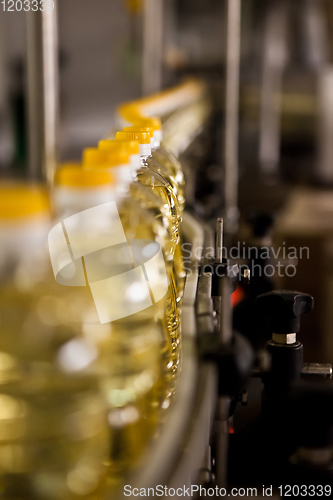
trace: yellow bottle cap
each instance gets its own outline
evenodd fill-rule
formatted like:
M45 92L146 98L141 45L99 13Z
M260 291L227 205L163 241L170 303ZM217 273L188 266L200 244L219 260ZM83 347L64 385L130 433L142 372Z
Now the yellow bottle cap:
M118 148L123 148L127 151L129 155L139 154L139 145L137 141L125 140L101 140L98 144L98 148L102 151L109 151L109 152L113 151Z
M138 105L133 102L129 103L126 103L118 107L117 112L118 115L123 119L131 123L134 120L138 120L142 118L142 114Z
M103 150L96 148L86 148L83 152L82 158L82 162L83 168L94 169L111 167L126 164L130 161L130 153L126 149L122 148L116 148L116 147L112 150Z
M35 184L26 184L22 182L0 182L0 219L12 220L43 214L49 214L50 208L49 198L45 187Z
M127 127L121 132L117 132L116 136L116 140L134 140L138 142L140 155L143 157L151 156L151 142L153 138L150 132L154 133L152 128L151 131L143 130L139 130L135 127Z
M169 113L180 107L196 102L206 94L206 87L204 83L199 80L191 79L172 88L139 100L135 101L135 104L143 116L147 116L164 115Z
M152 138L154 134L154 128L146 125L136 125L136 124L131 127L125 127L123 128L123 132L129 132L133 131L138 132L145 132L149 134L150 136L150 138Z
M141 131L136 129L138 128L135 127L126 127L127 130L123 130L122 132L117 132L116 137L117 140L132 140L136 141L140 144L145 144L149 145L150 143L150 133L146 131Z
M139 127L148 127L153 129L153 131L158 131L162 130L162 124L160 118L156 117L142 117L140 118L134 118L133 124L136 128Z
M127 0L126 2L126 6L129 12L135 14L142 11L143 7L143 0Z
M55 175L55 184L59 186L63 186L77 188L87 188L101 186L110 184L113 180L111 174L105 170L100 169L92 170L86 170L82 168L80 164L64 164L60 166Z

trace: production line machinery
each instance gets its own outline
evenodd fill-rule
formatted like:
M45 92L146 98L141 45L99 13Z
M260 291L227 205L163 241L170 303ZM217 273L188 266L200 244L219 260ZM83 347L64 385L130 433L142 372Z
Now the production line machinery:
M285 144L294 145L298 133L313 145L315 136L313 122L319 104L319 130L324 131L319 140L319 164L307 176L323 184L332 181L331 121L330 117L332 69L329 64L322 65L317 54L318 72L306 76L303 92L297 88L298 101L295 97L298 80L292 71L282 75L292 55L286 51L287 32L292 27L288 2L271 2L262 19L262 83L252 82L250 71L240 93L240 35L241 1L229 0L226 18L225 90L225 104L221 105L220 86L209 89L197 81L192 82L174 103L174 109L164 108L155 113L163 120L164 144L180 159L186 178L186 206L181 227L184 263L187 274L182 302L182 358L176 396L163 418L154 437L138 463L124 477L110 498L116 499L151 491L161 497L204 496L281 497L285 496L330 497L333 484L333 392L329 325L333 324L330 303L333 279L323 288L323 275L330 275L332 239L328 236L333 212L328 192L320 199L312 190L295 191L281 179L284 171L296 180L304 177L303 146L297 151L300 169L290 168L281 151ZM34 37L48 19L29 20L28 33L32 60L28 77L30 120L34 118L38 126L30 127L30 175L53 179L56 140L56 78L52 77L52 63L56 67L55 46L50 42L48 63L41 73L35 63L48 48ZM291 244L313 246L317 251L315 258L293 263L298 277L278 279L276 269L291 264L271 250L286 240ZM143 73L144 88L153 83L161 87L162 64L148 66ZM254 114L260 117L259 156L254 167L252 126ZM53 83L42 108L33 70L46 81ZM154 30L146 30L144 66L159 47L150 40L159 25L153 23ZM245 239L246 253L233 258L230 250ZM312 18L315 2L306 1L305 21ZM313 324L314 313L324 320L323 335ZM308 45L315 45L321 33L315 30ZM277 42L279 51L275 60L270 52ZM260 9L260 1L252 2L255 13ZM313 92L313 80L319 84L319 93ZM238 163L244 168L238 184ZM318 281L316 293L311 292L311 286ZM241 149L238 143L239 135L243 140ZM276 93L279 97L279 107L275 101ZM273 274L264 273L269 266Z
M182 221L182 235L187 256L184 262L187 275L183 299L182 326L183 331L182 366L176 397L158 433L138 466L125 477L123 489L119 488L119 498L123 497L125 491L159 491L161 497L167 497L170 491L181 496L199 496L201 487L217 497L238 490L245 497L248 489L254 488L258 495L264 496L263 485L267 485L267 495L283 496L294 486L310 497L314 491L329 497L332 485L333 431L332 405L333 387L331 383L332 369L331 364L315 363L316 359L303 359L303 344L298 339L301 328L301 316L314 308L314 299L311 295L291 290L278 290L275 279L257 271L252 277L250 269L264 269L268 264L276 268L280 260L269 259L263 252L274 245L270 235L274 226L274 217L268 214L258 214L251 217L252 237L247 260L223 258L237 241L238 235L223 234L223 219L219 218L213 223L204 222L196 208L202 206L195 181L188 185L190 203ZM209 106L183 147L179 141L178 154L189 170L197 164L210 129ZM172 147L172 134L165 141ZM201 176L198 182L206 182Z

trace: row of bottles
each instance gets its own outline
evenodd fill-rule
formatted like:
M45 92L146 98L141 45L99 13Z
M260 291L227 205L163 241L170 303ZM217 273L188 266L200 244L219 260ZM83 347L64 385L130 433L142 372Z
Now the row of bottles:
M3 498L15 500L19 498L49 500L102 499L120 483L127 470L136 464L175 396L181 360L181 305L185 279L181 251L180 228L184 206L184 178L180 163L161 146L162 129L160 119L143 117L136 113L131 125L118 132L115 139L101 140L97 147L84 150L81 163L62 164L57 170L51 194L42 186L6 182L0 185L0 427L0 479Z

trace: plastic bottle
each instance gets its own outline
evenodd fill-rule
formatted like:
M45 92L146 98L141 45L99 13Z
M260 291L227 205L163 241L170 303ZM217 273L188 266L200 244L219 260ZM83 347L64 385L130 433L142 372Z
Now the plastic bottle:
M183 287L185 276L181 251L178 245L180 241L180 236L179 227L181 220L181 215L178 204L178 200L175 196L173 188L170 182L163 177L160 173L151 169L148 164L148 160L151 156L151 136L150 132L144 131L138 131L134 127L129 130L117 133L117 140L136 140L139 142L141 162L141 166L137 173L137 177L138 181L147 186L162 199L163 203L168 207L171 226L175 271L174 276L175 286L178 304L181 299L183 291Z
M136 122L132 127L125 127L123 131L130 131L134 128L139 131L150 133L151 149L151 156L147 157L147 163L149 168L161 175L172 188L175 198L177 199L179 212L179 219L181 222L181 214L184 208L185 203L184 192L185 188L184 179L179 162L170 154L161 146L162 134L162 127L159 118L143 118ZM178 294L177 297L180 302L183 293L186 275L183 264L180 232L179 234L179 240L175 248L175 257L174 255L175 265L176 281Z
M165 256L168 261L173 261L174 244L170 211L165 205L159 196L148 187L138 182L136 173L141 167L141 162L139 152L139 146L137 141L103 140L99 142L98 148L87 148L83 154L83 162L84 168L91 169L101 168L110 169L111 174L116 176L118 182L125 190L129 189L134 198L154 215L165 228L169 236L168 241L166 241Z
M49 204L45 191L37 186L12 183L1 183L0 188L0 315L1 326L0 347L0 481L3 498L24 498L38 500L92 499L103 494L105 483L108 433L105 407L94 371L90 371L96 356L96 348L82 336L80 323L73 322L80 316L72 289L65 290L54 279L47 246L47 237L50 226Z
M83 170L80 163L65 163L60 165L55 174L53 197L53 204L57 217L65 218L79 212L110 201L112 191L112 187L110 181L110 174L106 171L101 170L94 172L87 170Z
M173 259L174 243L170 240L173 235L170 231L169 219L169 215L161 199L148 188L133 180L133 149L130 141L128 151L125 147L126 140L122 143L117 141L107 141L110 142L108 150L101 151L95 148L90 148L84 151L83 158L83 164L84 168L94 170L104 169L111 173L115 172L118 179L118 185L124 194L131 197L148 211L155 221L157 225L166 231L167 237L164 242L165 258L168 263L167 269L169 282L169 291L166 303L165 318L164 324L168 341L168 358L166 362L166 368L167 378L171 378L169 386L171 396L175 389L174 382L174 378L178 369L180 358L179 319L176 300L176 292L174 284L173 271ZM121 162L125 162L124 151L127 153L127 164Z
M138 458L158 422L160 410L168 394L165 370L170 354L168 338L163 336L163 331L167 284L164 291L159 289L159 281L166 279L167 273L163 257L156 254L157 242L163 250L167 235L164 228L157 224L151 214L142 208L106 168L84 169L79 166L64 165L58 170L55 180L55 205L62 214L71 214L73 210L73 199L75 199L75 210L83 215L98 208L100 224L106 227L115 225L116 219L111 220L108 212L103 213L103 207L114 203L123 231L124 240L110 247L102 248L83 258L88 280L100 320L104 323L99 325L94 316L88 317L84 329L86 333L99 348L98 371L100 375L102 391L106 398L108 410L108 418L111 430L109 471L112 481ZM118 153L117 161L123 161L124 157ZM83 231L82 240L86 240L87 236ZM72 204L66 206L65 200ZM79 229L76 236L81 237Z
M143 117L139 118L133 118L133 127L148 131L151 136L151 156L147 160L149 167L158 172L171 183L176 190L179 207L181 212L184 210L185 202L185 180L181 165L174 155L162 146L163 134L162 124L160 119L156 117ZM127 131L127 128L122 129Z

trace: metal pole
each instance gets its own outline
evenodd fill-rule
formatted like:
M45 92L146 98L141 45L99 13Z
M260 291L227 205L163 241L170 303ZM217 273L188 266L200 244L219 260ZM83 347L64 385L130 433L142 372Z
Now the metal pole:
M0 83L0 113L2 114L6 106L6 85L7 83L5 78L6 74L5 67L6 66L5 59L5 45L4 20L2 15L0 15L0 72L1 76Z
M326 17L327 16L325 2L322 0L305 0L304 5L301 9L301 20L304 32L302 42L305 49L303 49L307 59L307 63L315 70L320 71L324 66L330 62L329 49L330 39L330 35L328 31L328 23Z
M52 185L56 164L57 148L58 112L58 44L57 21L57 2L54 2L54 10L27 12L27 84L28 106L28 133L29 155L29 177L35 179L42 178L47 180Z
M326 65L318 75L318 110L317 127L318 157L316 172L317 179L323 184L331 184L333 181L333 143L332 139L333 135L333 71L333 65Z
M265 23L264 46L263 75L261 95L260 129L259 150L259 154L261 169L262 173L268 175L277 175L280 158L280 135L281 131L280 100L283 72L286 62L287 53L286 40L287 16L287 5L283 2L275 5L269 10Z
M241 13L241 0L227 0L227 51L226 74L226 107L225 130L225 182L224 184L226 224L228 232L233 232L237 229L238 211L238 140L239 118L239 84L240 62Z
M220 340L222 344L227 346L231 343L233 335L232 324L232 311L230 301L232 290L230 279L226 277L222 280L221 295L220 302L221 300L220 313L220 324L219 326Z
M219 218L217 219L216 232L216 247L215 252L216 258L219 263L222 263L223 255L223 218Z
M158 92L162 89L163 49L163 26L164 0L144 0L143 25L143 40L142 73L142 89L143 95L147 95Z
M215 469L216 473L215 482L218 487L225 488L227 484L227 472L228 440L228 415L230 400L229 396L219 396L217 403L214 426L215 438L215 455L216 465ZM230 300L231 290L231 285L229 277L225 276L220 283L221 287L219 296L215 297L215 309L217 312L217 326L219 333L219 340L221 345L228 346L232 340L232 317ZM223 218L217 218L216 231L215 255L217 263L223 264Z
M225 179L224 188L226 224L226 229L229 234L237 231L238 219L238 144L239 122L239 89L240 55L241 19L241 0L227 0L227 51L226 74L226 97L225 140ZM227 423L229 403L229 398L225 396L219 398L217 407L215 425L216 433L216 484L220 487L225 487L227 482L227 460L228 440ZM232 337L232 328L230 306L230 287L229 278L224 278L222 296L220 300L220 338L223 344L228 344ZM217 247L223 245L223 228L219 219L217 229ZM221 259L220 249L215 257Z

